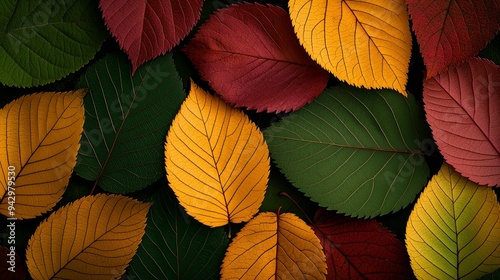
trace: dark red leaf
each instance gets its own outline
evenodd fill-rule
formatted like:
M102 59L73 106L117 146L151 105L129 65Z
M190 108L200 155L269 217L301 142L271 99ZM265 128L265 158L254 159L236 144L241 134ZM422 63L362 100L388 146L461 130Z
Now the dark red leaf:
M135 1L121 0L100 0L99 6L102 12L105 23L113 36L116 37L119 44L127 54L132 63L133 72L144 62L165 53L170 50L184 38L196 24L200 17L203 0L139 0Z
M394 235L377 221L373 220L358 219L345 216L320 208L315 215L313 229L320 240L325 252L327 260L328 274L328 279L413 279L414 277L410 265L410 261L403 243L397 239Z
M235 106L246 107L260 111L285 111L296 110L319 95L326 86L328 78L328 72L324 70L312 60L301 46L295 35L288 13L278 6L266 6L246 3L219 10L202 25L199 31L184 50L199 71L203 79L209 82L210 86L227 101Z
M411 17L414 31L422 53L427 70L427 76L428 78L444 71L450 67L462 62L475 55L486 46L489 41L493 39L500 27L500 6L498 1L486 0L407 0L408 7L408 11Z
M11 245L8 245L8 247L0 247L0 279L5 280L24 280L26 277L26 269L24 265L24 262L16 252L10 250L12 245L15 250L15 244ZM12 253L15 256L11 256ZM9 230L9 228L6 229Z
M487 59L473 58L463 64L446 72L424 81L424 99L426 116L431 128L435 140L445 160L464 176L482 185L500 185L500 67Z

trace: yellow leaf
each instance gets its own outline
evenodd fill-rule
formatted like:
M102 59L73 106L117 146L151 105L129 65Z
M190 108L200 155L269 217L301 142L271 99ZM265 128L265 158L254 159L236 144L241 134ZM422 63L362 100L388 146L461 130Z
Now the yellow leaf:
M99 194L82 198L52 213L49 218L40 224L29 241L26 256L29 272L33 279L118 279L124 273L125 269L135 254L144 234L146 218L150 203L142 203L124 196Z
M500 267L500 208L495 193L490 187L480 186L468 180L453 170L446 162L441 168L438 174L434 176L422 193L413 210L408 221L406 231L406 245L415 275L420 279L476 279L495 270Z
M289 213L279 214L264 212L252 219L237 235L228 247L221 270L222 279L326 279L326 258L319 240L312 229L302 220L293 214Z
M213 227L226 225L230 222L236 223L248 221L256 214L263 200L268 180L270 164L269 152L262 133L255 124L251 122L243 112L231 107L220 99L207 93L192 82L190 93L173 122L167 136L165 149L167 177L170 185L187 213L205 225Z
M362 1L348 0L321 1L301 0L289 0L290 15L298 38L308 53L323 67L340 79L352 85L369 88L388 88L396 90L406 96L406 87L408 67L411 53L411 36L405 0L366 0Z
M76 162L76 157L79 147L79 142L83 129L84 116L83 99L86 90L77 90L77 91L57 93L53 92L47 92L24 96L8 104L0 110L0 213L9 217L13 216L19 219L33 218L50 210L61 198L66 188ZM14 192L8 193L8 185L13 184L10 190ZM15 194L15 202L10 198ZM15 180L9 180L9 176Z

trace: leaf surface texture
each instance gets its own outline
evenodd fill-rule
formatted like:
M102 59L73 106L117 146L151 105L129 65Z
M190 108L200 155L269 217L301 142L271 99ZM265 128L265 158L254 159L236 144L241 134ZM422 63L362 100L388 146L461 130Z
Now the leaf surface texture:
M297 39L289 19L288 13L280 7L271 5L267 6L244 3L219 10L213 14L207 22L203 24L195 36L184 49L204 79L209 82L210 86L227 101L236 106L245 107L259 111L286 111L295 110L307 103L322 92L328 80L328 72L324 70L308 56Z
M84 118L83 98L86 90L79 90L70 92L45 92L24 96L4 106L0 111L0 213L6 216L20 219L33 218L51 210L62 197L74 168L82 134ZM8 192L9 181L13 182L14 200L8 198L13 196ZM13 216L9 210L9 201L14 203ZM9 176L16 180L9 180Z
M59 209L40 224L30 239L26 253L27 263L29 272L33 279L81 279L85 278L100 279L119 279L136 251L143 235L146 221L146 215L151 204L145 203L123 196L99 194L94 196L87 196Z
M416 101L411 95L406 98L391 90L369 91L348 86L329 88L312 102L299 110L291 113L264 131L273 160L291 182L314 201L325 207L353 216L370 217L396 211L412 202L426 183L429 175L429 170L421 151L424 147L429 134L423 121L423 115Z
M179 207L177 199L171 189L165 187L153 196L153 205L150 210L145 234L137 252L130 264L129 271L131 276L135 279L219 279L220 266L226 249L228 245L228 239L223 228L212 229L207 227L188 216L182 207Z
M263 212L250 221L237 235L230 244L223 262L221 273L221 279L326 279L326 267L325 256L319 241L310 227L301 219L290 213L278 214L267 212Z
M132 63L132 72L135 72L139 66L145 62L169 51L181 41L193 28L200 17L203 0L168 0L164 1L160 0L141 0L137 1L117 0L100 0L99 5L106 25L118 42L120 46L127 54Z
M91 2L83 0L69 0L65 1L53 0L42 1L32 0L23 1L8 0L0 2L0 82L10 86L23 87L29 87L46 84L62 78L79 69L90 61L99 49L107 34L95 5Z
M186 95L170 54L161 57L151 62L145 64L132 75L129 64L124 56L113 53L108 55L87 69L80 79L77 86L91 89L85 98L86 118L78 162L75 169L77 174L88 180L96 181L99 186L107 191L115 193L127 193L141 189L164 176L164 170L163 147L168 128Z
M413 270L417 278L424 279L434 278L441 279L477 279L484 275L492 272L500 267L500 206L493 190L485 186L481 186L464 178L449 165L445 163L437 174L431 180L419 198L413 210L407 223L406 234L406 244Z
M500 67L489 60L473 58L463 64L424 81L424 97L426 116L436 142L445 160L464 176L480 184L492 186L500 185L500 125L500 111L499 107L500 101Z
M256 214L264 198L269 175L270 162L268 148L262 133L254 123L250 121L244 113L231 107L220 99L209 94L192 82L191 91L174 120L167 136L165 150L167 178L181 205L186 209L187 213L202 223L212 227L225 225L231 222L236 223L248 221Z
M352 218L319 208L315 216L313 228L320 241L326 256L326 260L328 269L328 278L333 279L412 279L413 275L410 265L408 255L402 242L397 239L395 235L388 230L379 222L375 220L361 219Z
M391 88L406 96L406 87L408 67L411 51L411 37L406 9L405 0L367 0L361 1L345 0L323 1L299 0L289 0L289 6L290 16L298 38L308 53L324 68L341 80L358 87L373 88Z
M442 0L438 1L428 0L407 0L409 13L413 23L412 27L415 33L426 66L428 79L447 70L450 66L455 66L460 63L475 55L491 41L500 28L500 5L498 1L482 0Z

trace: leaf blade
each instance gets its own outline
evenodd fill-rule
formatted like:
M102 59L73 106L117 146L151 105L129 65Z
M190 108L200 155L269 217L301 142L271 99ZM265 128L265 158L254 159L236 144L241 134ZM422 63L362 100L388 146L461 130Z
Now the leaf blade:
M85 278L89 275L96 279L104 279L117 278L123 274L126 267L135 253L144 233L147 212L151 205L147 203L142 203L124 196L99 194L94 196L87 196L57 210L46 220L40 224L30 239L26 253L29 273L35 279L55 278L59 277L70 279Z
M476 279L499 268L500 226L500 206L497 201L494 191L484 186L480 186L462 177L449 164L444 163L437 175L433 177L415 205L407 224L406 243L407 249L410 256L412 267L417 277L436 277L442 279L463 279L467 278Z
M139 66L145 62L169 51L183 39L195 25L200 17L203 0L181 1L176 0L162 1L157 0L127 1L118 1L100 0L99 5L106 25L117 40L121 47L127 54L132 63L132 72L135 72Z
M410 203L425 184L429 175L429 169L420 151L429 137L418 105L412 95L406 98L391 91L367 91L346 86L328 89L311 103L285 117L264 131L273 159L292 184L322 206L354 216L370 217L396 211Z
M124 56L115 53L111 53L88 69L77 84L78 87L90 88L90 92L85 99L86 117L82 139L82 147L79 151L79 158L75 169L77 174L88 180L94 181L106 191L117 193L127 193L143 188L158 179L164 174L163 145L170 123L185 97L183 87L173 62L171 53L143 65L132 77L128 62Z
M6 216L14 216L19 219L33 218L52 209L61 198L66 188L75 165L84 121L83 98L86 90L78 90L73 92L47 92L24 96L8 104L0 110L0 139L0 166L1 170L0 191L1 202L0 213ZM10 176L16 179L13 186L15 195L15 206L14 215L10 215L8 189Z
M295 110L308 103L324 89L328 80L328 72L324 70L310 58L300 45L295 35L287 13L279 6L243 3L219 10L212 15L207 22L202 25L196 35L183 50L194 63L204 80L208 81L211 87L226 100L233 105L259 111L286 111Z
M221 263L228 244L227 236L222 228L210 229L188 216L179 204L172 190L166 188L152 197L153 205L148 216L148 221L145 234L137 252L130 264L129 269L131 276L140 279L151 279L155 278L172 279L218 279Z
M51 0L43 2L32 0L23 2L9 1L3 1L0 5L0 60L0 81L8 86L27 87L47 84L63 77L81 68L92 59L106 37L106 33L103 27L96 7L92 3L80 0L62 1Z
M293 214L287 213L279 214L264 212L252 219L237 235L230 244L223 262L221 273L222 279L270 279L274 278L281 279L297 279L310 277L314 279L326 279L326 268L325 257L318 239L310 227L303 221Z
M263 200L269 175L270 163L267 146L259 129L244 113L231 107L218 98L212 96L199 88L192 81L190 93L173 122L167 136L165 147L165 161L168 181L170 186L174 191L181 205L186 209L187 213L202 223L212 227L225 225L231 222L237 223L249 220L258 210Z
M454 1L423 1L407 0L408 6L408 11L412 19L413 24L412 26L421 50L427 70L427 78L437 75L477 54L493 38L500 28L500 5L494 1L464 1L460 0Z
M406 96L407 75L411 49L411 36L409 28L405 2L400 0L392 1L352 1L348 0L320 2L301 0L289 1L290 15L298 37L307 52L324 68L341 80L358 87L375 88L388 88L393 89Z
M496 124L500 121L500 111L495 109L496 104L500 104L500 67L489 60L473 58L463 64L439 75L424 81L424 102L427 120L431 128L435 140L446 161L464 176L480 184L491 186L500 185L500 130Z

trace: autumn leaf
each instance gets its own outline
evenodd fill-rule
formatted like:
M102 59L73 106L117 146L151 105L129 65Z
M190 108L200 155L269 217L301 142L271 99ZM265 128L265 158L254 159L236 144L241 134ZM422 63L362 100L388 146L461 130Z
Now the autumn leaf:
M450 67L458 64L477 54L493 38L500 28L500 6L497 1L485 0L442 0L438 1L430 0L407 0L408 10L412 20L412 27L415 33L427 70L427 77L429 78L447 70Z
M327 1L293 0L289 3L290 16L298 38L308 53L324 68L341 80L358 87L375 88L388 88L393 89L406 96L407 74L411 51L411 36L405 2L404 0L390 0L363 1L343 0Z
M130 66L124 55L111 53L88 68L77 83L77 87L90 88L89 92L85 99L86 117L78 160L75 170L79 176L92 181L106 191L116 193L127 193L139 190L143 188L164 176L164 162L163 153L165 138L171 122L186 96L172 58L171 54L160 57L141 66L134 75L130 74Z
M420 279L476 279L499 268L500 268L500 206L493 190L485 186L480 186L461 176L452 167L445 163L429 183L419 198L407 222L406 235L406 244L414 274Z
M375 220L359 219L352 218L319 208L315 216L313 227L315 233L318 237L325 252L328 270L328 277L331 279L413 279L413 274L410 265L409 259L404 246L402 242L397 239L395 235L385 228L382 224Z
M300 45L296 37L287 12L279 6L244 3L216 11L201 27L196 35L184 49L201 75L217 93L230 103L240 107L245 107L259 111L286 111L295 110L307 103L322 92L328 80L328 73L312 60Z
M290 213L279 214L264 212L254 218L240 231L230 244L223 261L220 279L326 279L326 268L325 257L320 242L310 227L302 220Z
M291 183L320 205L329 209L352 216L371 217L397 211L414 201L415 197L426 184L429 176L429 170L422 151L426 147L429 136L422 112L416 100L410 95L406 98L398 93L388 90L370 91L345 85L326 90L311 103L286 116L264 131L272 158Z
M119 279L135 253L144 233L146 218L150 203L142 203L124 196L99 194L94 196L87 196L57 210L39 225L29 242L26 252L27 263L29 272L33 279Z
M103 25L96 6L93 1L79 0L46 0L42 1L36 0L17 1L13 0L0 1L0 83L11 86L22 87L29 87L51 83L68 75L79 69L89 62L94 56L107 36L106 30Z
M500 121L500 111L497 107L500 103L500 67L488 60L477 58L472 58L465 63L436 76L424 81L424 97L426 116L431 128L435 140L445 160L464 176L480 184L492 186L500 185L500 130L498 125Z
M256 125L242 112L231 107L218 98L207 93L192 82L190 93L173 122L167 136L165 148L167 178L181 205L186 209L187 213L202 223L212 227L225 225L231 222L236 223L248 221L256 214L263 200L269 175L270 162L268 149L262 134Z
M132 73L134 73L141 64L169 51L181 41L193 28L200 17L203 0L191 0L187 1L179 0L142 0L138 1L116 0L100 0L99 5L106 25L121 47L127 54L132 63Z
M0 213L6 216L21 219L33 218L50 210L61 198L67 186L74 167L76 163L76 157L83 128L84 117L83 98L86 90L79 90L71 92L48 92L26 95L6 105L0 111L0 206Z
M142 279L146 280L155 279L219 279L220 264L224 256L225 251L228 245L228 238L223 228L211 229L188 216L178 202L172 190L167 187L159 190L152 198L153 205L149 211L146 231L138 250L131 262L129 267L130 279Z

